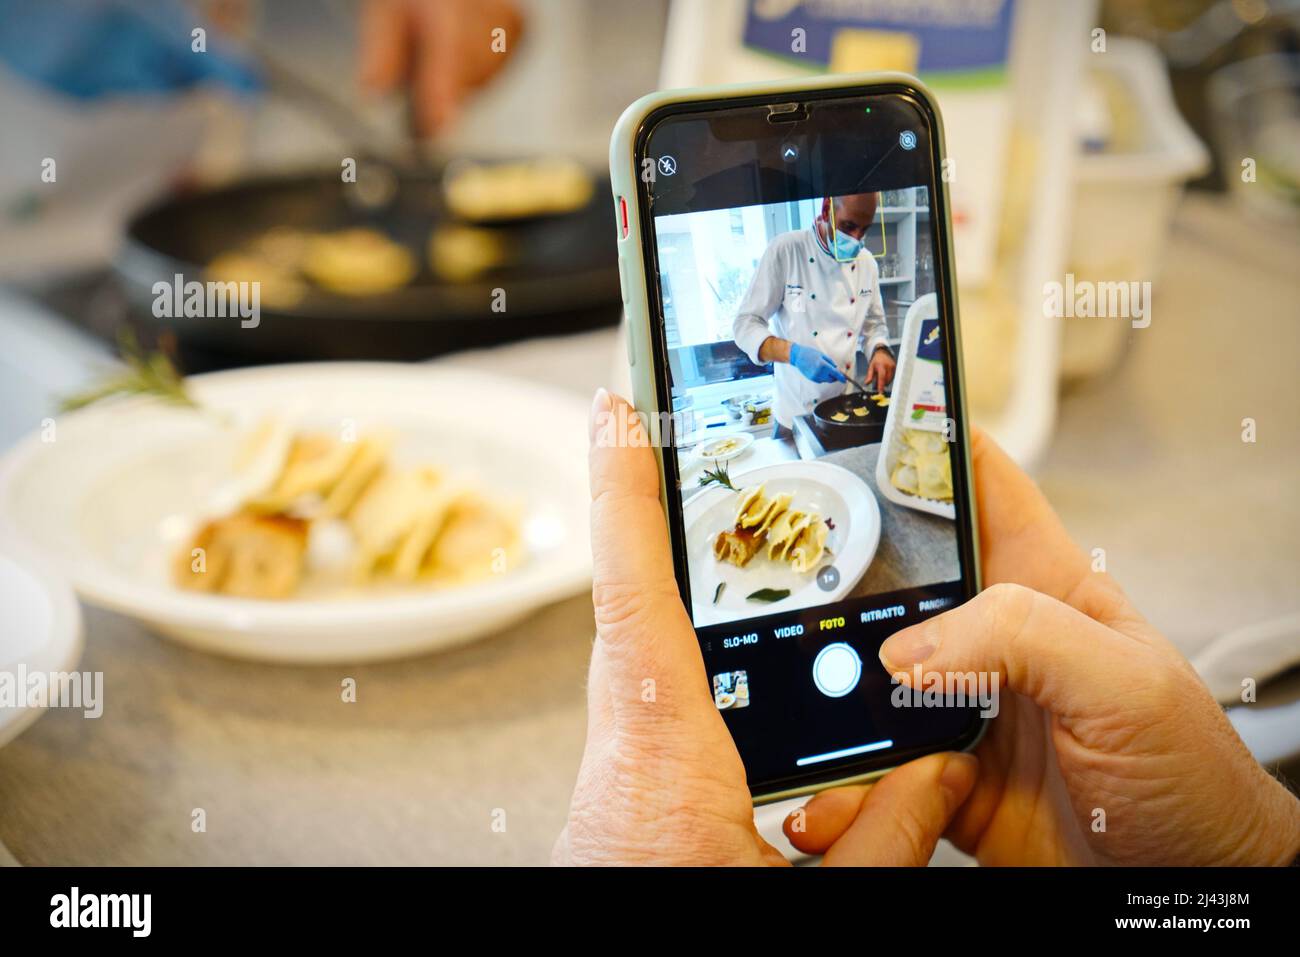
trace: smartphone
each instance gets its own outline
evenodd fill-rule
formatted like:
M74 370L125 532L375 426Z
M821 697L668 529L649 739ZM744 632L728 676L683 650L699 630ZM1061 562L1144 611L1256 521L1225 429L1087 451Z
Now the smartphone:
M918 80L904 74L869 74L649 94L628 108L612 133L611 168L634 403L655 447L678 584L698 636L711 692L742 757L756 804L868 779L924 753L973 747L990 711L968 676L922 676L929 696L893 681L878 661L878 648L889 634L975 596L980 586L942 125L938 104Z

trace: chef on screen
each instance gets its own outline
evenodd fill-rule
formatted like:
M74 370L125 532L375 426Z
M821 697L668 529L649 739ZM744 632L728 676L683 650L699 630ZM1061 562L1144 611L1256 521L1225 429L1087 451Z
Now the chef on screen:
M882 392L894 377L895 361L886 341L887 334L876 262L862 242L875 216L879 194L863 193L824 199L821 209L810 228L790 231L775 237L764 252L750 286L739 307L733 326L734 342L757 364L773 363L776 388L773 410L779 428L790 429L795 418L810 413L818 402L846 391L859 348L870 357L864 385Z

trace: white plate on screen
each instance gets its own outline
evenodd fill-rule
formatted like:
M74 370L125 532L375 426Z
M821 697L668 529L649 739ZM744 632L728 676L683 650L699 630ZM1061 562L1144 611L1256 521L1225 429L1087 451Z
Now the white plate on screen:
M792 493L798 509L816 512L834 524L825 544L832 556L823 559L817 570L800 575L786 563L770 561L762 550L743 568L716 560L712 544L718 533L734 526L738 493L715 486L689 500L684 512L694 623L697 627L798 610L840 600L856 586L873 560L879 543L881 522L878 504L868 484L849 470L824 462L802 461L766 466L730 476L737 489L766 484L766 494ZM748 596L761 589L789 589L790 595L773 603L750 600ZM838 573L838 582L830 589L822 588L817 573L829 565ZM716 604L712 601L720 583L724 586Z
M118 400L57 418L56 441L30 435L0 460L0 526L34 546L54 563L84 600L134 617L162 634L201 649L240 658L306 663L373 660L426 652L497 631L548 603L590 586L585 402L566 392L463 369L384 363L321 363L247 369L190 377L186 383L208 415L143 399ZM370 424L396 433L394 459L445 466L481 476L483 487L519 504L527 556L520 567L471 586L434 590L413 585L266 601L184 592L170 582L170 559L186 542L193 515L229 480L231 456L242 431L268 414L306 407L305 428L351 420L362 434Z
M753 444L755 437L753 433L747 432L741 432L727 435L718 436L702 443L696 448L697 456L706 467L713 463L726 461L736 458L741 455Z

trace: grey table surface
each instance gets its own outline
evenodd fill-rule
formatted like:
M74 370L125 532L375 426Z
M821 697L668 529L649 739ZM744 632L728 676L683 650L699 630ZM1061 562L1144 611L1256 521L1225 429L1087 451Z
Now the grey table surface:
M850 597L868 596L901 589L957 580L961 574L954 523L950 520L893 502L879 492L875 475L876 465L882 446L879 442L829 453L817 460L842 467L863 479L876 497L881 516L881 534L877 552L862 579L849 593Z
M111 612L88 611L85 667L106 674L105 716L90 722L68 711L50 713L0 752L0 841L24 864L433 863L544 863L564 816L583 740L585 672L593 627L589 597L575 596L494 637L437 656L351 669L271 667L225 660L181 649ZM1300 504L1294 492L1300 417L1300 386L1292 369L1300 338L1295 310L1300 294L1296 239L1258 232L1222 202L1196 197L1185 203L1169 245L1152 327L1135 331L1124 364L1063 398L1054 444L1036 472L1041 485L1081 544L1106 547L1111 569L1154 623L1189 654L1224 629L1294 611L1300 568ZM622 345L607 331L458 357L451 361L589 391L610 381ZM1258 416L1261 440L1251 447L1239 442L1240 419ZM344 676L358 680L357 704L344 705L338 692ZM1217 397L1189 416L1186 395ZM191 829L197 808L206 812L206 832Z

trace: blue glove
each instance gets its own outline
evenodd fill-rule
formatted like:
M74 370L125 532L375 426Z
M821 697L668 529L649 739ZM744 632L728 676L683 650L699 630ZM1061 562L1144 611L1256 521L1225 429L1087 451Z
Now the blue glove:
M0 62L28 81L82 101L117 95L164 94L207 83L223 86L243 95L259 90L261 82L252 63L226 45L216 31L209 29L207 53L191 52L191 32L195 20L177 0L139 2L135 0L43 0L38 5L17 0L0 0Z
M816 383L846 382L846 376L839 371L831 358L818 350L792 343L790 350L790 364L809 380Z

